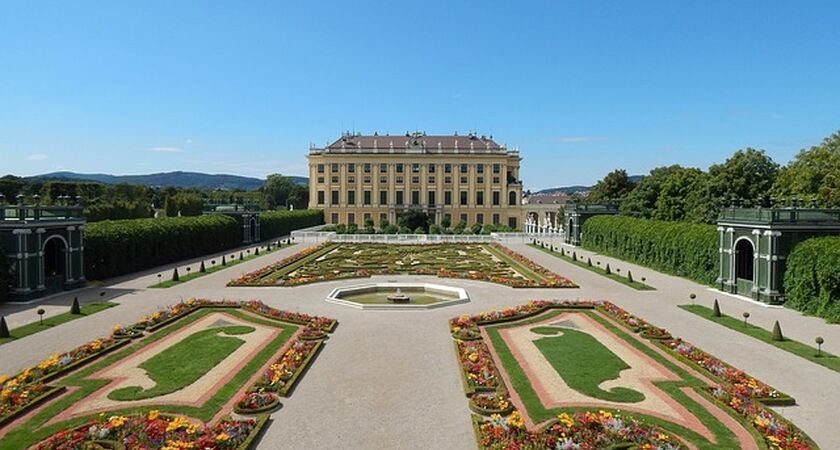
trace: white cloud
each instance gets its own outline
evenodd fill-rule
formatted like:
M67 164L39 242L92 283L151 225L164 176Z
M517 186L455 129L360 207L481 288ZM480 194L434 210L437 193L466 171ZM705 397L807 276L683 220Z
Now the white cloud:
M48 159L48 155L41 153L37 153L35 154L27 155L26 160L33 161L43 161L47 159Z
M155 152L168 153L180 153L184 152L184 149L176 147L151 147L153 148L149 148L149 151Z
M552 139L553 142L560 143L578 143L598 141L606 140L606 137L594 136L561 136L556 138Z

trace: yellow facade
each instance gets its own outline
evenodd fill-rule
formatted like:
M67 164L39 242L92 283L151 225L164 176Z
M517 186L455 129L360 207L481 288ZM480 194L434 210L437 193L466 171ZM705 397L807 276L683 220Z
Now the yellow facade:
M454 226L462 220L469 224L503 224L518 229L522 226L522 185L519 178L520 158L518 151L499 146L490 138L475 136L430 136L415 134L406 136L346 135L324 148L311 148L308 156L310 175L310 208L324 209L325 222L363 225L368 217L378 226L383 219L396 224L401 213L411 211L426 212L437 225L447 216Z

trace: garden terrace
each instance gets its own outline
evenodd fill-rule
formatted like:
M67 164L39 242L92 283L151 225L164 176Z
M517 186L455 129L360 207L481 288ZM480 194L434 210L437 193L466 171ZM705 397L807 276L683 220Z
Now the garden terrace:
M808 449L817 447L805 434L770 409L766 405L791 405L795 400L683 341L610 303L561 303L538 301L514 308L452 319L450 323L468 397L480 448L623 448L629 445L646 448L677 448Z
M130 449L157 448L166 440L179 439L201 448L250 448L266 421L260 414L269 413L279 405L280 397L287 396L313 359L336 324L335 320L276 310L256 301L244 303L225 301L189 300L148 316L128 327L116 326L111 336L97 340L68 353L58 354L12 377L0 377L0 448L26 448L41 443L37 448L50 449L74 448L95 438L119 442ZM229 419L234 410L239 414L253 414L254 420ZM102 435L87 432L94 426L101 431ZM216 439L222 431L228 438ZM255 399L256 391L267 392Z
M566 287L577 287L573 282L554 273L505 247L498 244L440 244L406 245L327 243L311 247L293 256L229 282L233 286L292 286L321 281L368 277L372 275L436 275L440 277L469 279L496 283L518 288L533 287L557 288Z

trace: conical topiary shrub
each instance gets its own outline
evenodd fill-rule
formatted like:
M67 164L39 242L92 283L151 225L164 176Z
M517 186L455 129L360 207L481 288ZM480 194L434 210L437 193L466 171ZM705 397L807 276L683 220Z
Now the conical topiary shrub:
M244 260L244 257L243 252L240 252L239 255L239 259L240 261Z
M627 273L627 278L628 282L633 283L634 281L632 275L632 273L629 269Z
M10 333L6 322L5 317L0 316L0 338L8 338L10 337Z
M206 273L206 270L205 265L203 260L200 265L199 272L202 273Z
M784 341L784 336L783 336L779 321L777 321L779 320L775 321L773 329L772 336L773 341Z
M179 273L177 268L174 268L172 276L171 281L176 282L180 281Z
M78 297L74 297L70 310L70 313L74 315L80 315L81 311L80 306L78 301Z
M222 257L221 264L222 266L226 266L226 257L224 254Z
M258 246L255 250L255 255L259 255L259 248Z
M591 257L587 259L587 264L590 268L592 265Z
M573 250L572 257L572 261L577 261L576 251L575 253Z
M714 300L713 309L713 317L720 317L722 316L718 300L716 299Z
M609 275L611 274L611 270L609 264L610 263L607 263L605 268L605 272L608 276Z

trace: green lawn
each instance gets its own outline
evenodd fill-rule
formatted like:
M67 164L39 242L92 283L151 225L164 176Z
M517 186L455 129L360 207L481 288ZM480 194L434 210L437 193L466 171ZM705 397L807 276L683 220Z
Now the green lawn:
M591 311L581 311L580 314L587 314L615 335L625 340L632 346L644 354L652 358L679 376L681 381L662 381L654 384L693 413L715 436L715 443L681 425L646 414L632 414L638 418L650 424L659 426L666 430L682 437L702 450L714 450L724 448L739 448L735 436L717 419L707 410L680 390L684 387L690 387L705 398L710 398L705 392L704 384L680 367L634 338L618 327ZM555 309L528 319L484 327L502 365L510 378L510 388L518 393L531 419L538 422L556 417L560 413L593 410L585 407L545 408L525 373L505 343L499 332L500 329L521 326L542 321L564 312ZM762 439L749 424L729 411L723 410L743 424L757 442L763 443ZM546 333L545 327L537 327L536 330ZM585 357L578 352L576 358ZM621 412L608 408L602 408L614 412Z
M107 398L120 401L130 401L151 398L171 393L190 385L226 358L243 344L244 340L232 337L226 337L221 335L240 335L254 332L255 328L247 326L226 326L228 327L212 328L194 333L175 345L167 349L139 365L156 384L150 389L146 390L138 386L129 386L110 392Z
M547 327L536 327L533 331L547 336L534 341L535 345L570 388L588 396L608 401L627 403L640 402L646 398L642 393L628 388L615 387L607 392L599 387L605 381L617 379L622 371L631 367L590 334L569 328ZM559 334L563 335L549 337L548 334Z
M840 359L835 355L822 351L821 356L817 356L818 352L817 348L788 338L783 341L773 341L772 332L749 323L745 324L743 320L722 314L722 317L714 317L712 309L699 305L679 305L680 308L733 330L749 336L820 365L840 373Z
M586 269L637 290L656 290L655 288L640 281L634 279L632 282L627 279L626 275L621 275L614 272L607 274L605 270L597 266L589 266L585 260L578 259L574 260L561 252L553 251L536 244L527 244L530 246L582 268Z
M253 253L244 255L242 261L236 257L226 261L226 265L221 265L221 258L219 257L216 265L205 266L205 272L201 273L198 269L200 262L193 265L197 268L189 273L179 273L179 281L171 281L172 270L165 273L161 272L163 278L168 278L167 280L148 286L148 288L169 288L216 272L239 264L255 258L269 254L296 244L291 242L290 244L286 244L281 247L272 247L268 250L263 249L259 255Z
M107 302L101 303L93 303L81 306L81 314L78 315L70 314L68 306L68 312L44 319L42 324L38 321L10 330L10 337L6 338L0 338L0 345L40 332L70 321L85 317L117 305L117 303ZM38 317L34 312L32 317Z
M0 438L0 449L27 448L62 429L67 429L81 425L98 416L94 414L47 425L48 420L82 399L105 387L112 380L88 379L91 375L123 359L179 330L210 313L219 311L252 322L277 328L282 331L221 388L214 392L212 397L200 406L161 404L120 409L108 412L115 415L144 414L151 410L160 410L161 413L185 415L204 421L210 421L233 396L292 336L298 326L267 319L257 318L239 311L225 308L217 309L209 308L198 310L145 338L138 343L112 353L54 383L54 384L79 387L63 395L39 411L22 423L9 430L7 434Z

